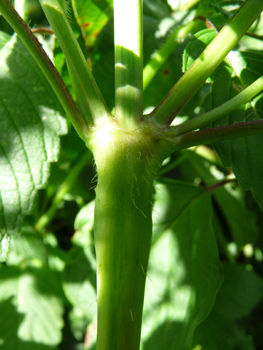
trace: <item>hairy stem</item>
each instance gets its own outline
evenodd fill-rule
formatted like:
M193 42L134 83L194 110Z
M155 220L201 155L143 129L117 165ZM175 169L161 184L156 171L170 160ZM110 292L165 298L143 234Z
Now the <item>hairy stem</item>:
M100 128L93 130L90 146L94 153L98 174L98 184L96 192L94 232L97 261L97 291L98 319L97 350L139 350L143 302L146 274L151 243L152 226L151 209L152 211L151 200L153 188L153 179L162 161L170 151L166 144L140 131L125 131L113 125L105 125Z

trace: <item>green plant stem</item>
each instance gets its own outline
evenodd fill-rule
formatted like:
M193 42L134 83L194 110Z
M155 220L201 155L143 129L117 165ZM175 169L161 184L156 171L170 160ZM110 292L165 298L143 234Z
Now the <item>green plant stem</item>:
M81 88L79 87L77 79L75 78L74 71L72 70L70 65L67 65L72 85L75 95L76 101L77 99L78 106L81 111L87 125L89 125L93 120L90 109L87 103L85 94L83 94Z
M157 73L163 64L173 52L187 36L200 30L205 28L204 22L197 18L185 25L176 28L166 41L161 47L154 55L148 64L144 67L143 72L143 89L145 90L154 77Z
M76 96L80 101L80 107L83 107L83 101L85 101L89 109L90 113L87 113L86 107L82 111L83 115L87 124L90 125L98 120L102 118L111 118L111 115L105 103L81 49L77 41L70 25L67 19L63 9L58 0L40 0L40 3L60 45L65 55L69 69L71 78L73 82L73 86ZM91 118L92 115L93 121Z
M32 31L32 33L37 34L48 35L46 36L54 34L53 30L49 27L36 27L31 29Z
M192 132L178 136L174 138L168 138L173 144L175 150L178 150L194 146L216 142L234 138L242 137L259 134L263 134L263 120L256 120L254 121L238 123L231 125L219 127Z
M77 106L56 69L50 60L37 39L26 24L12 6L8 0L0 0L0 11L5 18L18 35L33 57L46 77L48 81L58 98L79 136L84 140L86 139L86 130L87 128L83 118Z
M156 124L164 128L170 125L176 115L189 100L226 56L230 50L234 47L252 24L260 14L263 9L263 2L256 0L247 0L224 28L219 33L192 65L161 102L151 113L149 116L154 124Z
M166 166L160 169L159 173L158 171L158 176L161 176L167 173L175 168L181 164L187 159L187 155L186 154L182 154L181 156L172 162L170 163Z
M47 212L42 215L38 220L35 226L36 230L41 230L47 226L54 216L56 212L58 205L63 199L65 195L72 187L77 180L78 177L81 171L86 164L91 161L92 157L92 155L89 150L85 152L85 153L71 170L61 185L58 191L54 197L50 206Z
M131 0L127 1L119 0L114 0L114 30L115 52L115 107L115 118L120 127L129 130L136 129L142 120L142 75L143 61L142 40L143 36L142 31L142 0Z
M177 10L178 11L188 10L192 8L198 4L200 0L190 0L188 1L179 7Z
M211 123L226 115L240 106L246 103L261 91L263 90L263 77L261 77L258 79L248 87L240 93L222 105L200 116L179 125L174 127L173 128L175 135L179 135L184 134L202 127Z
M96 191L95 213L94 220L94 233L97 262L97 299L98 315L97 350L139 350L143 302L146 274L151 243L152 225L151 202L153 187L153 180L162 162L169 154L171 150L166 143L137 130L133 131L128 131L118 128L112 122L112 125L105 125L97 129L93 128L91 141L89 145L94 154L98 172L98 185Z

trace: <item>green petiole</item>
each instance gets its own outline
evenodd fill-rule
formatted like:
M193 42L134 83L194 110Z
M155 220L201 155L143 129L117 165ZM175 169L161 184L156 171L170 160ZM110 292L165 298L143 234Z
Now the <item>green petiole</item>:
M219 33L192 65L161 102L148 116L152 121L152 123L156 124L163 128L169 126L177 114L193 95L200 87L230 51L239 41L263 10L263 2L256 0L247 0L235 15L223 29Z
M205 28L204 22L197 18L185 25L176 28L159 50L155 53L153 57L148 64L144 67L143 72L143 89L145 90L154 77L157 73L163 64L173 52L187 36L200 30Z
M74 127L81 138L81 139L86 140L86 131L87 127L81 114L77 106L56 69L50 60L40 44L27 25L15 10L8 0L0 0L0 10L2 14L11 26L16 32L38 64L56 94L69 118Z
M263 90L263 77L261 77L258 79L239 94L222 105L202 115L172 128L175 136L181 135L197 129L209 124L226 115L240 106L246 103L261 91Z
M263 120L255 120L255 121L236 123L236 124L224 126L187 133L179 136L173 137L169 137L167 132L167 140L170 140L174 147L174 150L179 150L199 145L217 142L235 138L253 135L262 134L263 130Z
M62 49L65 55L69 69L75 92L87 124L90 125L99 119L104 117L111 118L111 115L105 103L84 56L67 19L63 8L58 0L41 0L40 3L51 26ZM90 113L88 113L85 103L86 103L89 109Z

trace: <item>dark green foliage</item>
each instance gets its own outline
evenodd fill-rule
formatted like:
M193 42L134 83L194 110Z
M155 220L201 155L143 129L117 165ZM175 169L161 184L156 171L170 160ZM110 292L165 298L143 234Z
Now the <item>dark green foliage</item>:
M97 178L92 156L70 126L67 136L59 137L67 132L67 121L60 105L40 70L15 34L10 38L10 29L0 16L0 173L0 215L1 259L5 261L9 240L7 233L12 235L10 251L6 260L0 267L0 347L6 350L43 350L96 349L96 262L93 232L94 198ZM263 208L263 180L262 135L241 138L186 150L171 155L165 162L155 183L153 202L153 238L146 287L141 345L144 350L254 350L263 348L261 335L262 321L263 264L262 215L256 202ZM149 1L144 1L144 63L148 64L153 53L160 48L174 28L190 21L197 14L208 18L214 26L185 39L163 65L145 91L143 103L146 111L156 106L182 75L191 65L243 1L223 1L201 0L197 7L182 11L174 11L181 1ZM187 120L219 106L237 94L263 74L262 37L263 25L260 21L251 28L254 38L247 36L241 42L218 67L183 109L175 121ZM91 1L72 0L72 20L76 34L108 106L114 109L114 62L112 1ZM242 121L262 119L263 95L259 94L250 102L215 122L211 127L233 124ZM57 43L53 44L51 38L42 36L43 45L54 57L55 65L71 91L71 84L64 56ZM34 0L26 0L24 17L38 28L47 22ZM253 191L245 193L241 189Z

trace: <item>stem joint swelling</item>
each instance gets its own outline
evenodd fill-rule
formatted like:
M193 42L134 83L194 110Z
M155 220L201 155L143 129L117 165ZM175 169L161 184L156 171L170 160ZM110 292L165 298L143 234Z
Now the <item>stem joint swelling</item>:
M143 130L138 129L131 131L116 128L115 123L111 122L100 127L94 127L89 143L95 158L98 174L98 185L96 191L96 198L94 228L95 243L97 259L98 319L97 349L102 350L135 350L139 349L144 292L147 267L151 243L152 227L151 211L152 207L151 201L153 189L153 183L154 177L161 163L171 153L171 148L167 142L149 135ZM122 328L122 332L117 331Z

